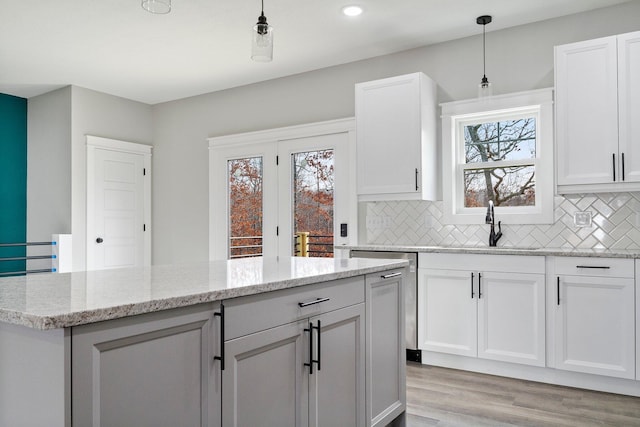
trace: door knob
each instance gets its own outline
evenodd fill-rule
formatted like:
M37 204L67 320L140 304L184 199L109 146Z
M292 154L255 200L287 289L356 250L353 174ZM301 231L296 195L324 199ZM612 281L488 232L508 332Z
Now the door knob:
M100 237L99 236L96 240L97 243L99 244L103 242L103 239Z

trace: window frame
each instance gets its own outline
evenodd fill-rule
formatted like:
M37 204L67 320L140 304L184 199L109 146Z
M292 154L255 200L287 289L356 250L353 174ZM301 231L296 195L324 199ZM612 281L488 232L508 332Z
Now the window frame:
M506 224L553 224L554 173L553 112L553 89L544 89L441 104L442 110L443 176L443 214L445 222L451 224L484 224L486 207L464 208L464 171L471 169L482 169L490 163L495 168L519 165L533 165L535 172L536 201L534 206L495 206L496 219ZM473 123L481 123L511 120L526 117L536 117L536 157L531 159L509 160L480 163L466 163L465 157L464 126Z

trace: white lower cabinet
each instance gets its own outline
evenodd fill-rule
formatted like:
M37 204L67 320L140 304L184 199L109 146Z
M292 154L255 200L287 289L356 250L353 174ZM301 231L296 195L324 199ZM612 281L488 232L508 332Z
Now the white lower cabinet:
M635 378L635 296L634 261L625 259L581 258L557 258L552 261L554 269L549 281L549 293L554 296L553 315L553 328L555 336L555 367L558 369L630 379Z
M420 254L419 267L419 313L418 317L419 331L419 348L423 350L538 366L545 366L545 270L544 257L499 255L447 254Z
M220 371L214 358L217 334L214 317L214 303L201 305L165 312L148 314L72 328L71 372L72 382L72 420L74 426L118 427L122 426L153 427L173 426L196 427L220 427Z

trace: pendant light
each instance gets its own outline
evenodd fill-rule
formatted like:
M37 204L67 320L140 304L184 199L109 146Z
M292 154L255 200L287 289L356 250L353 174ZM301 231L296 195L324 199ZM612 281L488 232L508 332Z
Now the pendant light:
M267 23L267 19L264 14L264 0L262 0L262 5L261 14L258 18L258 21L253 28L252 49L251 60L259 62L268 62L272 61L273 55L273 27Z
M483 77L478 87L478 97L492 96L492 89L491 84L488 80L486 76L486 54L485 31L486 25L492 22L492 17L489 15L479 16L476 20L477 24L483 26Z
M171 10L171 0L142 0L141 4L142 8L151 13L156 14L168 14Z

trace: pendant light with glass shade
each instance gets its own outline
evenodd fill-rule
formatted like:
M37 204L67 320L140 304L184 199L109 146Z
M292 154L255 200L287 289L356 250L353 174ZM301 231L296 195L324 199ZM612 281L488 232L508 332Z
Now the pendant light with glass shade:
M253 28L252 47L251 60L259 62L268 62L272 61L273 55L273 27L267 23L267 19L264 14L264 0L262 0L262 5L261 14L258 18L258 21Z
M485 29L486 25L492 22L492 16L488 15L479 16L476 20L477 24L483 26L483 77L478 87L478 96L481 97L492 96L492 89L491 84L488 80L486 76L486 56Z
M168 14L171 10L171 0L142 0L141 4L142 8L151 13L156 14Z

